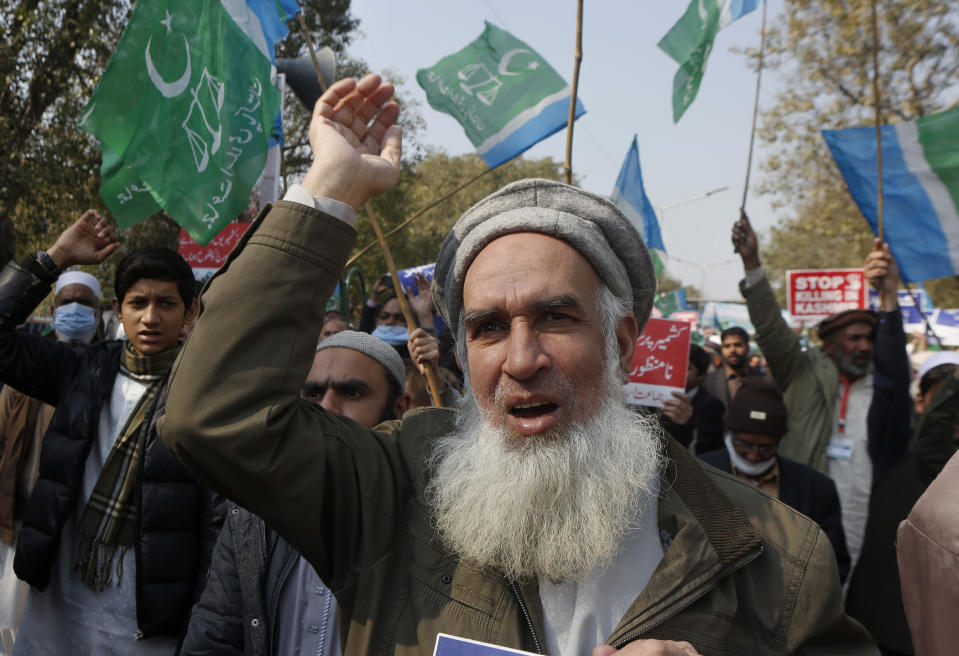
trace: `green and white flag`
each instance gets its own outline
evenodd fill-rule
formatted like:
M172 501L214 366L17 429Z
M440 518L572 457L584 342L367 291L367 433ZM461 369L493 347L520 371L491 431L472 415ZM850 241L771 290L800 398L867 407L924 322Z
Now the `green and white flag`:
M101 195L121 227L128 227L163 208L203 246L248 205L251 188L264 168L267 156L267 139L281 103L275 81L273 41L287 32L285 23L298 7L290 0L153 0L138 2L102 78L79 122L79 127L99 138L103 155Z
M479 37L460 51L444 58L432 67L417 71L417 81L426 93L429 104L435 109L453 116L464 128L468 137L486 164L492 169L518 155L543 139L567 126L571 91L564 79L541 57L526 44L504 30L485 21L485 29ZM575 117L586 113L583 104L577 99Z
M662 313L663 317L668 317L674 313L687 310L688 308L685 287L671 292L661 293L656 295L654 302L655 307Z
M692 0L685 13L657 45L681 66L674 77L672 102L674 123L676 123L696 97L709 55L718 31L737 19L755 9L759 0Z

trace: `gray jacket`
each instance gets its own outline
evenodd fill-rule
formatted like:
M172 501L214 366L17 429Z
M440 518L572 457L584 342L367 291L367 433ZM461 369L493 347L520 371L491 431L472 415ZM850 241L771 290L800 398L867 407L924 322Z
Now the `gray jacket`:
M208 655L245 654L249 656L266 656L276 652L280 594L295 570L301 554L266 526L265 521L230 501L227 517L213 553L211 566L202 596L193 608L188 630L180 652L186 655ZM334 630L328 613L317 622L322 633L331 634Z

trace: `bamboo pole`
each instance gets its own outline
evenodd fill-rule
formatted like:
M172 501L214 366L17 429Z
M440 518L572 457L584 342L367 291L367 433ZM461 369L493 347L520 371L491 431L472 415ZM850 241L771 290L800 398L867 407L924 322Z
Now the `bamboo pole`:
M741 214L745 214L745 207L748 195L749 186L754 147L754 142L757 124L758 112L764 56L766 33L766 21L767 1L763 0L762 11L761 34L761 40L758 65L757 70L756 87L748 154L744 187L741 205Z
M877 154L877 163L878 185L877 202L878 236L880 241L884 241L883 196L883 176L881 127L882 123L881 104L879 85L879 70L878 57L880 44L879 38L877 0L871 0L873 47L873 94L875 113L875 127Z
M881 127L882 123L881 102L879 83L879 68L878 57L880 44L879 38L877 0L871 0L871 15L873 46L873 78L872 83L875 114L876 156L878 182L877 187L877 235L880 240L876 250L882 250L884 239L883 176ZM880 300L880 308L885 304L885 292L881 288L879 292Z
M365 208L384 255L393 283L397 299L409 327L417 326L416 319L410 307L401 284L393 258L378 220L368 203ZM438 407L443 406L440 396L441 388L437 372L427 362L424 366L429 389L434 405ZM310 51L315 72L324 92L326 88L323 82L313 43L301 11L298 15L301 29Z
M390 237L397 233L428 211L441 203L494 170L494 169L487 168L480 173L460 185L452 191L431 202L427 205L414 213L407 219L386 233L385 237ZM373 241L358 250L346 263L345 267L348 267L379 242Z
M408 327L412 328L418 324L407 299L388 245L378 219L368 203L365 207L368 216L384 255L394 287L395 293ZM431 397L436 407L443 407L440 395L441 386L438 374L430 363L425 363L424 367Z
M572 157L573 135L580 69L582 58L582 34L583 0L578 0L577 9L576 43L573 80L572 84L568 122L564 174L566 184L572 184Z
M308 46L313 67L321 88L322 93L326 91L326 86L323 79L316 54L316 50L306 24L302 9L297 15L300 28Z

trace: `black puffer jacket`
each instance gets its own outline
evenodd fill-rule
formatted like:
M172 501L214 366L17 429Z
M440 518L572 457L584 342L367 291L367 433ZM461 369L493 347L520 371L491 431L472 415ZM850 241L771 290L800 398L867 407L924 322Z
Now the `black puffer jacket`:
M77 505L85 463L96 434L100 412L112 389L120 364L123 342L108 342L77 348L14 330L49 292L52 281L30 255L20 266L10 261L0 274L0 381L57 408L42 444L37 484L26 506L14 563L16 575L41 591L47 587L56 561L65 522ZM152 421L145 423L139 435L142 456L137 483L136 580L137 622L143 637L180 636L185 630L191 606L198 594L216 535L208 491L200 487L158 438Z

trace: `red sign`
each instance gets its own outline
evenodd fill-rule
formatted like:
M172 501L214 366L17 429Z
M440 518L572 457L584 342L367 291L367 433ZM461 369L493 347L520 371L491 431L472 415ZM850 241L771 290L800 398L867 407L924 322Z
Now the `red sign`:
M794 318L813 321L818 321L832 314L846 310L868 307L868 287L862 269L834 269L832 270L790 270L786 272L788 307L788 311Z
M637 341L632 360L629 381L626 385L627 402L638 405L661 407L664 401L673 398L672 391L684 392L685 386L692 324L686 321L651 318Z
M206 247L201 246L189 236L185 230L181 228L178 243L178 252L194 270L194 274L198 280L205 280L217 269L225 263L229 254L240 238L251 224L251 222L238 222L228 224L214 237Z

